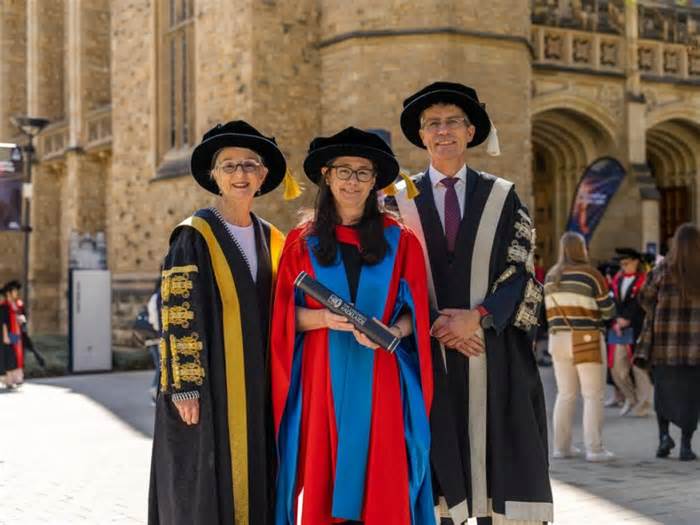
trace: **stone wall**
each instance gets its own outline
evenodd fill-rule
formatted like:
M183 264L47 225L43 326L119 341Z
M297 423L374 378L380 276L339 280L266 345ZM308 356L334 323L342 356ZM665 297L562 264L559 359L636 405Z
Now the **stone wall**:
M178 181L153 182L158 159L157 130L156 43L156 17L155 2L147 0L111 2L111 65L112 145L111 171L106 190L106 202L108 263L113 275L113 305L115 342L125 343L127 317L131 315L131 310L124 311L119 301L135 289L145 297L149 289L148 283L156 278L159 257L166 248L166 230L187 214L171 208L171 203L178 199L185 205L197 190L185 193L178 188ZM151 275L143 275L143 267L147 267Z
M83 0L81 8L81 21L83 28L83 62L82 66L83 84L83 96L85 100L85 112L109 105L111 100L111 82L110 71L111 61L110 4L109 0Z
M316 186L306 178L302 166L310 140L320 132L320 109L321 87L335 82L322 73L318 45L320 12L316 0L300 0L296 2L264 2L253 11L253 27L265 27L265 31L257 32L253 42L252 109L251 122L276 138L297 180L305 189L303 196L293 201L283 201L283 185L270 194L256 200L254 208L256 212L286 232L297 223L299 209L312 204L316 191ZM273 50L284 49L283 55Z
M429 161L425 151L415 147L404 138L399 123L403 99L432 81L449 79L474 86L484 102L498 131L502 147L502 157L489 157L482 146L469 151L468 163L477 169L488 171L516 182L519 193L525 202L530 201L530 144L529 89L531 73L528 62L528 50L524 44L463 36L439 35L412 35L351 40L325 47L322 51L322 67L325 78L348 78L347 82L330 83L323 89L321 110L323 133L333 133L347 125L387 129L391 132L394 149L404 167L413 172L424 169Z
M45 2L41 0L27 0L28 10L27 32L28 36L28 50L27 73L28 77L27 94L27 111L33 115L47 118L54 123L60 123L66 116L68 81L65 73L66 65L66 39L65 24L66 4L64 0Z
M18 133L10 121L11 115L22 114L26 108L26 82L27 78L26 63L27 56L26 21L26 2L22 0L9 0L3 2L0 20L0 76L3 80L0 84L0 141L7 142L12 142Z

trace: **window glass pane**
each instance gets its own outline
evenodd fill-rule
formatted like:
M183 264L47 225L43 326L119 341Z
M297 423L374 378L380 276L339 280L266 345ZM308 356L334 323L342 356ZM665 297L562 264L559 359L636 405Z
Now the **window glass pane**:
M182 93L182 145L189 144L189 109L188 105L189 81L189 64L188 55L187 36L184 32L182 39L182 54L181 71Z
M169 83L170 87L169 91L170 93L170 127L169 131L170 139L170 147L172 148L177 145L177 127L176 88L176 46L173 38L170 43L170 55L169 59L170 67Z
M177 22L176 3L177 0L168 0L169 10L169 25L170 27L174 26Z

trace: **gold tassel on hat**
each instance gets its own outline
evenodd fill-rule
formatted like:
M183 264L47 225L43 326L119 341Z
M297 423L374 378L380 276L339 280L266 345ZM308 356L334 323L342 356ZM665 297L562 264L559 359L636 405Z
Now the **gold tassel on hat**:
M399 173L399 175L403 181L406 187L406 194L408 199L413 199L420 193L415 184L408 173L408 172L401 170ZM394 196L397 194L398 190L395 183L393 182L381 190L386 196Z
M409 199L413 199L418 196L420 192L411 178L408 172L402 170L399 174L401 178L402 178L406 185L407 197Z
M395 196L398 190L397 190L396 186L393 182L389 184L389 185L382 189L382 191L385 195L390 196Z
M284 200L292 200L300 196L302 192L302 188L296 180L291 170L287 168L284 178L284 194L283 196Z
M491 121L491 126L489 134L487 138L487 142L486 146L487 152L490 156L500 156L501 153L497 130Z

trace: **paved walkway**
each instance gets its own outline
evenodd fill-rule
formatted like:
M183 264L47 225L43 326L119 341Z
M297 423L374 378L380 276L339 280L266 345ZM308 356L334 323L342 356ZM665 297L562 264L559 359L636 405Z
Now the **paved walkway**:
M75 524L145 524L153 411L146 392L151 373L130 373L87 375L33 381L24 385L19 393L0 390L0 424L4 427L0 432L0 523L4 525L35 524L70 525ZM3 426L12 421L12 427Z
M153 414L147 393L151 372L75 376L33 381L25 385L21 392L10 393L0 390L0 491L0 524L6 525L47 523L52 525L145 523ZM555 516L557 525L592 524L643 524L700 525L700 462L682 463L676 459L658 460L653 457L656 443L655 422L651 419L618 418L611 408L605 430L605 445L621 457L611 464L595 465L579 460L552 461L552 474L555 497ZM549 406L553 403L555 389L551 369L542 369ZM694 448L700 452L700 440L695 437Z
M680 431L672 425L671 432L677 445L669 459L656 459L655 454L658 438L655 417L641 418L621 417L617 415L619 409L607 409L604 431L604 445L619 456L615 461L604 464L593 464L580 460L551 460L551 475L554 488L556 525L590 524L637 524L700 525L700 462L679 462L677 456L680 443ZM556 394L552 368L541 369L550 417ZM580 403L576 415L575 444L582 449L581 408ZM693 443L694 450L700 450L699 432L695 434Z

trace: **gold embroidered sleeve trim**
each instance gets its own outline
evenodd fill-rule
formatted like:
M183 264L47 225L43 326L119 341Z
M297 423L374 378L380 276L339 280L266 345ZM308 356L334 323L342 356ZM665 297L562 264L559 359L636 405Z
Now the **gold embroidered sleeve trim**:
M538 325L538 318L537 314L539 310L543 297L542 287L531 277L526 284L524 297L518 308L514 321L514 326L525 331L529 331Z
M171 325L181 326L181 327L186 329L190 327L190 321L193 321L195 316L193 311L190 308L190 302L183 302L181 306L162 306L161 319L163 331L167 331Z
M528 255L528 249L521 245L515 240L513 240L510 245L508 249L507 257L507 261L511 263L525 263L527 259Z
M193 332L192 335L178 338L173 335L170 335L170 340L171 352L184 355L193 356L198 358L203 348L203 343L199 340L199 336L197 332Z
M173 388L177 390L181 389L183 382L195 384L201 386L206 373L201 365L200 356L203 346L196 332L191 335L180 338L170 335L169 338L171 357L171 365L173 377ZM184 357L192 358L184 363L183 361Z
M179 296L185 298L189 298L193 285L192 281L189 274L198 272L198 267L195 265L188 265L186 266L175 266L162 272L161 285L161 295L163 302L168 302L171 296Z
M501 284L507 280L516 273L517 270L515 265L511 265L506 268L493 284L491 292L495 292Z
M168 378L167 354L167 348L165 339L161 337L159 343L160 365L160 388L161 392L165 392L168 387L169 376Z
M174 266L168 269L162 271L162 277L168 277L173 274L179 273L183 273L187 274L191 273L198 272L198 265L186 265L184 266Z

